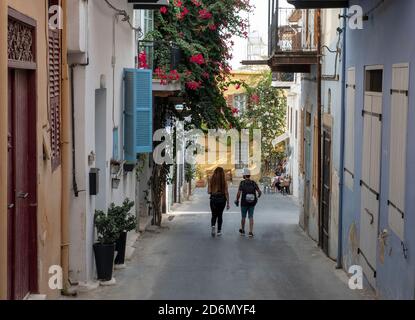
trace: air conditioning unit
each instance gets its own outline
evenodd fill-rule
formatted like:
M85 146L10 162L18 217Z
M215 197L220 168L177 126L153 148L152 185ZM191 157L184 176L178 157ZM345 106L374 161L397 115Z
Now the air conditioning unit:
M72 0L67 2L67 10L68 50L69 53L84 53L87 51L88 13L88 1L82 0Z
M151 70L143 69L124 69L124 133L124 160L131 164L137 162L137 155L143 153L151 153L153 150L153 94L152 81L153 75Z
M138 0L128 0L129 3L133 3L134 5L134 9L141 9L145 10L146 9L151 10L151 9L155 10L159 9L164 6L168 6L169 4L169 0L146 0L142 1Z

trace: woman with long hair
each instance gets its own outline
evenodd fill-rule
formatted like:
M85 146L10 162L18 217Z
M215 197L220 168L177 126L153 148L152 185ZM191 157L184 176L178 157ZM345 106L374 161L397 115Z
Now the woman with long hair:
M217 235L221 236L222 234L223 212L226 206L228 211L230 207L229 202L229 198L228 187L226 182L224 169L221 167L217 167L209 181L208 190L209 195L210 193L210 204L212 215L211 223L212 231L212 237L215 237L216 233L216 222L217 224Z

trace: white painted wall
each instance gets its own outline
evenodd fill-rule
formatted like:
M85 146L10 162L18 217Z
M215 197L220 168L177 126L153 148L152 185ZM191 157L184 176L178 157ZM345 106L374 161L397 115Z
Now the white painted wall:
M322 59L322 70L323 76L339 75L338 79L334 80L322 80L322 102L325 113L329 113L332 119L332 147L331 184L330 212L329 229L329 256L335 260L337 256L338 240L339 195L340 164L341 130L341 79L342 75L341 64L341 55L337 55L337 69L336 66L336 54L323 49L324 55ZM342 21L338 16L342 13L342 9L330 9L322 11L322 28L323 32L322 39L322 44L328 47L332 50L336 50L336 47L339 40L339 36L337 32L337 28L342 26ZM339 47L341 50L342 41L339 41Z
M86 35L80 35L69 34L69 43L78 43L70 37L87 38L87 53L77 53L77 47L70 48L69 63L85 63L89 57L89 65L85 67L81 66L76 67L74 76L75 106L76 173L79 189L83 190L76 199L74 195L71 204L71 223L70 272L71 279L81 282L89 282L95 278L95 264L92 246L95 239L93 220L96 204L96 196L89 196L89 171L96 166L96 162L88 163L88 156L91 152L96 153L95 118L95 94L97 89L106 88L106 112L105 123L99 124L105 126L106 136L97 137L97 141L106 145L105 151L106 155L106 168L101 168L100 179L106 179L106 190L100 190L104 195L106 206L113 202L119 205L126 197L135 200L135 173L122 174L119 189L112 189L109 163L112 157L113 144L112 137L113 127L117 126L119 130L119 154L123 155L122 146L123 130L122 121L123 99L123 89L122 85L123 69L135 67L135 50L134 33L126 22L114 21L114 12L103 0L89 0L85 10L87 30L80 29L80 32L85 31ZM111 3L118 8L125 10L133 17L133 10L126 0L112 0ZM71 16L69 11L68 21L76 19L78 15ZM113 37L113 27L115 23L115 37ZM116 65L113 71L113 61Z
M288 174L291 175L292 179L291 191L293 196L297 198L299 197L300 182L299 161L299 155L300 151L299 149L300 129L301 105L300 101L301 97L301 87L300 76L296 74L294 83L288 92L287 97L287 106L292 108L293 112L292 119L293 117L292 124L293 127L289 142L289 146L292 152L289 161ZM296 126L297 128L297 136L296 138L295 131ZM296 116L296 111L297 113L297 119Z

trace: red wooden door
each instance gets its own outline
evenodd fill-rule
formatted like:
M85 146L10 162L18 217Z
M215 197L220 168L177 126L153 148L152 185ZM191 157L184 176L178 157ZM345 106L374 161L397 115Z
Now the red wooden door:
M12 279L13 275L13 250L13 241L12 237L13 231L14 226L13 221L15 211L14 186L14 140L14 132L13 109L13 92L14 72L9 69L8 76L8 144L8 261L8 297L12 298L14 289L13 288L13 283Z
M36 201L37 197L36 192L36 112L35 97L34 93L35 87L32 79L33 75L31 71L17 69L9 71L9 147L9 188L8 192L9 204L9 233L8 237L9 245L9 291L11 299L23 299L28 293L36 291L36 281L37 277L36 264L36 214L37 206Z

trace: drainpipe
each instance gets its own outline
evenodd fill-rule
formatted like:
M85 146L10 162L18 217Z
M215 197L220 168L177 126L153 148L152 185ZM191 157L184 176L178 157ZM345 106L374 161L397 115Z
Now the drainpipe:
M339 208L338 231L338 249L336 269L342 269L342 260L343 238L343 226L342 222L343 216L343 197L344 175L344 164L345 142L345 119L346 97L346 46L347 24L346 18L347 16L347 11L348 10L344 9L342 19L343 17L343 30L342 61L342 76L341 87L342 85L341 94L341 131L340 168L339 191L340 191L339 198Z
M83 0L87 6L87 15L86 13L87 19L86 27L87 39L87 63L76 63L70 65L70 78L71 112L71 120L72 142L72 184L73 190L75 197L79 197L79 193L86 190L79 190L76 178L76 160L75 137L75 103L74 98L75 100L74 77L74 69L77 67L85 67L89 66L89 7L88 9L89 1L87 0Z
M64 8L63 19L62 46L62 144L62 164L61 168L62 172L61 191L62 189L61 212L61 263L63 274L63 295L68 295L69 285L69 245L70 240L69 231L70 186L70 160L71 162L70 137L71 131L70 126L71 116L69 104L68 72L67 55L67 36L66 32L67 28L67 19L66 0L62 0L62 7Z

